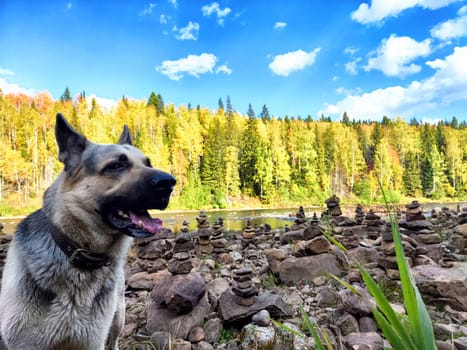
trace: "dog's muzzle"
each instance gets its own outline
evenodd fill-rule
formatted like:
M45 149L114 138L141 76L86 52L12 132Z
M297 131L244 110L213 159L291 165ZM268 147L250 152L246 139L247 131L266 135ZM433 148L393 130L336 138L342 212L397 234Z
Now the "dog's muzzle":
M176 183L175 178L171 175L162 171L154 170L152 174L143 181L139 182L130 193L120 193L112 198L107 200L103 207L103 211L104 219L114 228L123 233L133 237L142 238L154 235L162 228L162 222L160 219L151 217L148 210L152 209L163 210L168 206L171 194Z

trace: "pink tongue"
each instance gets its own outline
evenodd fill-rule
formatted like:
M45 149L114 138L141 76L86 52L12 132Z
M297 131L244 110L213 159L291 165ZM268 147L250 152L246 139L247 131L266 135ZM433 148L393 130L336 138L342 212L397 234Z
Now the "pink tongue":
M138 215L132 212L130 212L130 218L133 223L147 231L153 234L155 234L162 228L162 224L163 224L161 220L157 218L153 218L146 212L142 214Z

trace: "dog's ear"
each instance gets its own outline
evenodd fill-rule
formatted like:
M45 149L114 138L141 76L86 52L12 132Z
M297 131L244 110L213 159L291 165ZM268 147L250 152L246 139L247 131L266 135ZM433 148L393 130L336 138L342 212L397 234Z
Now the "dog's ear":
M65 171L70 172L74 170L81 162L81 156L87 144L87 139L72 128L70 124L66 120L61 113L58 113L56 117L55 134L59 150L58 159L65 164Z
M129 129L127 125L124 125L124 127L121 135L118 141L118 144L123 145L125 144L132 145L132 142L130 133Z

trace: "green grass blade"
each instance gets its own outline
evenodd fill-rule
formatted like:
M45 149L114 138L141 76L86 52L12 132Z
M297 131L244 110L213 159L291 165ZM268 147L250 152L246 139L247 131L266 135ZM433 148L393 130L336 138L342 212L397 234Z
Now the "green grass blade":
M377 309L373 309L373 314L378 325L382 331L384 336L389 342L393 347L395 349L399 349L410 350L408 349L419 350L412 344L406 342L404 338L400 337L400 336L395 330L395 329L391 323L389 323L385 316Z
M396 220L396 216L390 208L382 186L380 186L389 216L397 261L400 277L404 301L407 312L409 324L413 332L412 335L413 340L419 349L433 350L437 349L431 320L425 305L410 271L410 268L405 257L400 231Z
M319 335L317 331L317 325L313 325L310 319L307 314L303 308L304 307L300 307L300 310L306 326L308 330L311 334L315 342L316 349L319 350L325 350L324 346Z

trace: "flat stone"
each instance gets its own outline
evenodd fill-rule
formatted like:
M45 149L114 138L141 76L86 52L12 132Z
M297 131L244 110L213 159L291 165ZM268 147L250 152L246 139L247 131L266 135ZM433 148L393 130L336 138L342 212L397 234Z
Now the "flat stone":
M284 317L290 317L293 313L293 309L278 295L267 293L262 293L255 297L255 302L250 306L246 306L238 305L235 300L235 295L231 289L227 289L221 296L219 300L219 314L226 324L234 324L240 326L244 325L250 322L251 316L262 310L267 310L273 319Z
M194 308L204 293L205 291L205 283L201 276L197 273L188 273L190 274L174 275L169 274L164 276L154 284L154 286L151 292L151 297L154 302L166 307L171 311L177 314L181 314L189 312Z
M280 265L280 278L285 283L294 284L300 282L312 282L314 278L330 273L341 277L344 273L344 270L338 261L335 255L330 253L319 254L319 255L300 257L294 257L284 260Z
M414 267L412 270L414 278L421 293L429 298L434 302L441 300L448 303L456 310L467 311L467 262L454 262L452 268L445 268L435 265L422 265Z

